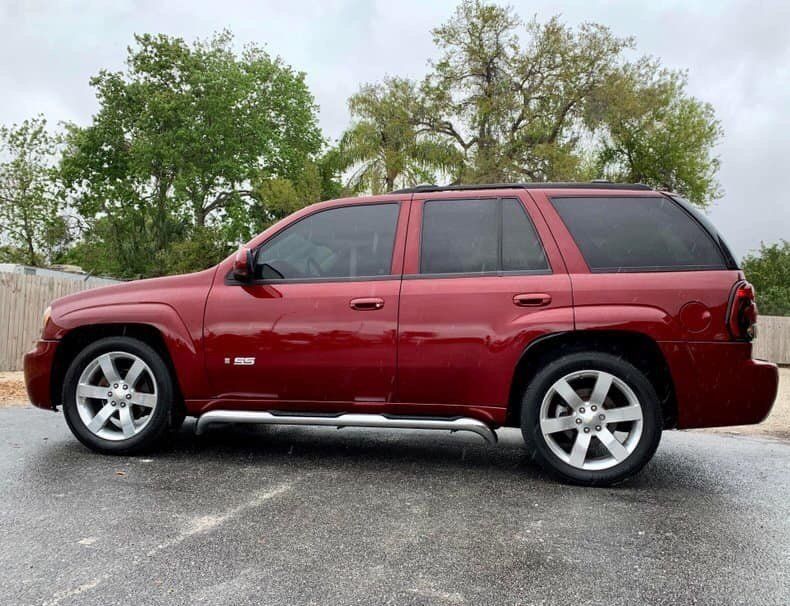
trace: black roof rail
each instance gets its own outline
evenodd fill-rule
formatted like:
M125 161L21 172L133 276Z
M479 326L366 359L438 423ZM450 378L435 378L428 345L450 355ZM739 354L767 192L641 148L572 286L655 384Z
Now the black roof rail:
M461 191L495 189L592 189L615 190L652 190L652 188L644 184L636 183L614 183L606 181L593 181L591 182L551 182L517 183L475 184L451 185L444 186L434 185L424 185L396 190L390 193L399 194L433 192L450 191Z

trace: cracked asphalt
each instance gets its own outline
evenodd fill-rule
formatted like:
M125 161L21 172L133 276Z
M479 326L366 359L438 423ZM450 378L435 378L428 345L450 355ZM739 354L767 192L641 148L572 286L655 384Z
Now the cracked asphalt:
M27 408L0 408L0 604L9 605L209 604L213 605L390 604L706 604L785 605L790 603L790 444L776 440L695 432L666 432L655 459L640 476L619 488L587 489L557 484L527 459L518 431L500 430L500 444L490 448L478 436L431 432L312 428L219 428L195 438L190 422L161 450L146 457L104 457L89 452L70 436L61 415Z

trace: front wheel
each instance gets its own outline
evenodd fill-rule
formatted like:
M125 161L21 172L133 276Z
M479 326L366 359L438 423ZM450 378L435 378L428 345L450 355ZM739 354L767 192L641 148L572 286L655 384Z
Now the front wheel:
M542 466L563 480L582 485L610 485L620 482L637 473L652 457L659 443L662 429L661 408L654 388L645 375L630 363L613 355L595 352L567 355L550 363L538 373L525 391L522 406L522 432L529 449Z
M146 450L160 440L171 424L171 411L174 393L173 380L167 365L153 348L136 339L125 337L109 337L91 344L78 354L67 371L64 382L62 398L64 415L71 430L80 441L93 450L107 454L132 454Z

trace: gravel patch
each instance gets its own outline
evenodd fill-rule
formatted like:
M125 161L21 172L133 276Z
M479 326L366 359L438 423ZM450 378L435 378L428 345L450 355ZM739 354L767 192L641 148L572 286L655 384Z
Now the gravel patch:
M25 406L28 404L27 395L24 384L23 372L0 372L0 406Z

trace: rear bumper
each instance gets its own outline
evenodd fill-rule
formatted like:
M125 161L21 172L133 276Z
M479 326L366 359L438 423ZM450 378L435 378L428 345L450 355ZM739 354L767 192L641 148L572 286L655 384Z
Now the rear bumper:
M776 398L778 387L778 369L775 364L751 358L752 345L748 343L660 343L673 377L678 409L678 429L754 424L762 422L768 415Z
M54 410L55 406L52 400L51 377L55 354L59 341L51 341L41 340L36 343L36 347L24 356L24 374L27 392L31 402L34 406L45 409Z

